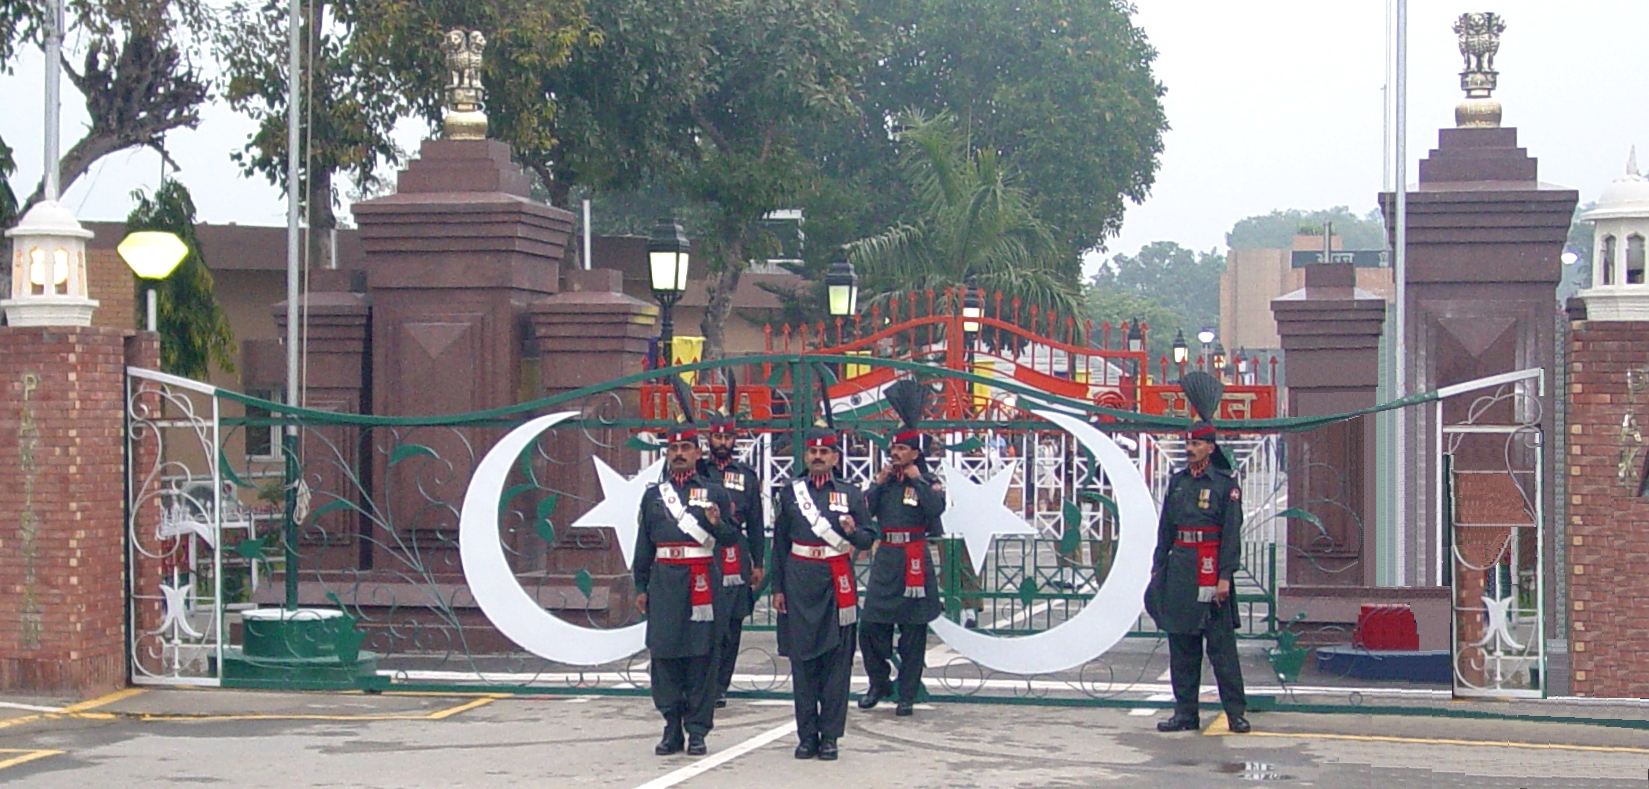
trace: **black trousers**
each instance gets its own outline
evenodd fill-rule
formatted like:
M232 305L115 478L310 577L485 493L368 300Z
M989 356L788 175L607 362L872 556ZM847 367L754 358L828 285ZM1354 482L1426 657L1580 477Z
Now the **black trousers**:
M735 671L741 643L743 618L731 618L721 640L719 665L717 677L717 696L724 696L729 688Z
M836 739L844 735L855 644L854 625L844 626L838 647L810 660L791 660L794 706L799 740L807 743L817 738Z
M667 722L680 725L690 734L706 735L713 727L714 704L717 692L715 672L719 661L719 650L712 649L708 654L688 658L652 659L650 664L651 692L655 705Z
M1202 633L1169 634L1170 671L1177 715L1197 716L1199 707L1198 701L1205 641L1209 662L1212 666L1222 705L1228 716L1240 716L1246 713L1246 700L1234 629L1229 616L1211 616Z
M927 624L899 624L862 622L859 643L865 666L872 688L890 685L890 661L894 652L894 631L898 630L897 654L899 669L896 697L899 702L914 703L921 688L921 680L925 664L928 630Z

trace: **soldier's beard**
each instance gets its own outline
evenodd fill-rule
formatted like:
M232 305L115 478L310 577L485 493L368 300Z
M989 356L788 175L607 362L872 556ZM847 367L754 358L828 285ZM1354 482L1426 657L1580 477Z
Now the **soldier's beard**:
M712 447L710 450L713 458L719 461L727 461L733 454L731 447L722 448L720 447Z

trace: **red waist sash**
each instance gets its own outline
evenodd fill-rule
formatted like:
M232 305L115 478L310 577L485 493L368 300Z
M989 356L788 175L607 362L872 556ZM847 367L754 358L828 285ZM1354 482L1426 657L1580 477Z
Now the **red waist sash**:
M1208 602L1213 600L1218 581L1218 559L1221 542L1219 535L1221 528L1217 526L1179 526L1174 545L1195 550L1197 562L1198 602Z
M692 607L690 621L714 621L713 597L709 579L712 556L712 551L696 543L683 543L662 543L658 545L657 561L661 563L688 566L690 575L690 600Z

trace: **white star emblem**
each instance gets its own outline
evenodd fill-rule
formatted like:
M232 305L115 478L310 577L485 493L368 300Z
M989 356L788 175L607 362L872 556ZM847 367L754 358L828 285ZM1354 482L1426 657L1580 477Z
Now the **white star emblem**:
M946 533L961 536L966 546L976 574L981 574L995 535L1038 535L1037 531L1003 503L1012 480L1012 472L1004 469L980 484L973 481L966 472L947 464L942 467L948 501L942 521Z
M573 522L571 527L610 527L614 529L627 567L632 564L636 538L641 500L648 487L659 480L665 460L661 458L642 470L634 478L628 478L612 468L599 457L592 456L603 493L603 499L596 506Z

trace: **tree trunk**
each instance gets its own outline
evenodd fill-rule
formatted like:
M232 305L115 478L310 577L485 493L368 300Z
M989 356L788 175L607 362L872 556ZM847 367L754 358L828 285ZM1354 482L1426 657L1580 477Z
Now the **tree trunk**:
M700 325L705 339L702 360L725 359L725 323L731 313L736 292L745 263L742 251L742 243L734 242L725 246L718 268L705 279L708 296L708 302Z
M333 205L332 185L333 173L329 170L316 170L309 179L306 197L308 212L307 270L330 268L333 262L333 231L338 224Z

